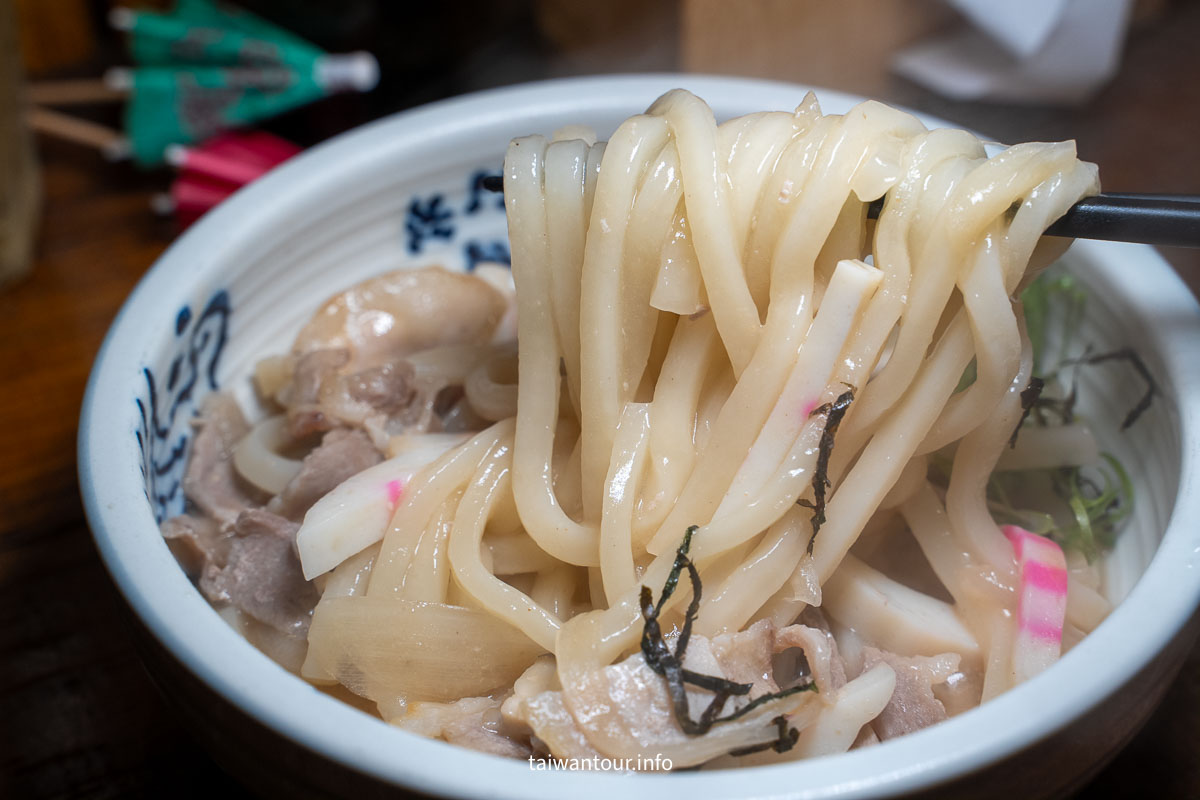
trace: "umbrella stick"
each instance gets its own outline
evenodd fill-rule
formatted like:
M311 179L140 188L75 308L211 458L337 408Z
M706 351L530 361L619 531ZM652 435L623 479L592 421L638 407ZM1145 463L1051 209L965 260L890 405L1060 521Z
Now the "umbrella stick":
M128 155L128 143L124 136L117 131L99 124L38 106L30 106L26 113L26 123L35 131L80 144L96 148L108 159L115 161Z
M38 105L62 105L115 102L124 100L129 96L127 92L110 86L102 79L83 79L79 80L40 81L27 84L28 101Z

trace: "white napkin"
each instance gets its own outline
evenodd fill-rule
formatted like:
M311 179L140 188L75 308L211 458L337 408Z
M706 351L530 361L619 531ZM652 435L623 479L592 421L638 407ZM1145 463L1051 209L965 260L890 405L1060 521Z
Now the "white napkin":
M943 95L960 100L993 100L1040 104L1078 104L1084 102L1115 73L1133 0L947 0L974 25L929 42L922 42L899 53L892 64L896 72Z

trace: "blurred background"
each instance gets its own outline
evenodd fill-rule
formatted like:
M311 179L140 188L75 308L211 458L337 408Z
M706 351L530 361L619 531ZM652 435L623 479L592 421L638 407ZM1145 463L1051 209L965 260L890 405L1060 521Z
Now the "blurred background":
M0 458L0 797L243 796L245 792L201 751L142 672L115 594L91 543L78 499L73 445L84 381L105 330L130 289L181 229L241 184L297 150L378 117L445 97L507 84L580 74L661 71L757 76L863 94L949 119L1003 142L1076 139L1081 158L1098 163L1106 191L1200 194L1200 2L1196 0L787 0L607 0L459 0L453 3L406 3L383 0L241 0L238 5L328 53L370 52L378 62L378 84L369 91L313 91L279 113L248 121L266 138L216 149L212 164L188 155L208 148L201 136L174 163L134 111L137 79L109 69L131 65L130 41L109 23L114 4L105 0L0 0L0 418L6 422ZM1079 797L1200 797L1200 649L1149 726ZM1200 250L1162 250L1195 293L1200 287ZM172 2L137 4L168 11Z

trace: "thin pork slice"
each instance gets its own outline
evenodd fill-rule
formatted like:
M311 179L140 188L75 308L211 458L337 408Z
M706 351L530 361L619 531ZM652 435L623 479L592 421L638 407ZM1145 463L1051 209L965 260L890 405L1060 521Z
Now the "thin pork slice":
M314 586L303 578L295 548L295 535L299 525L262 509L244 511L237 519L226 565L222 567L212 564L205 571L200 580L201 590L215 603L228 603L262 623L282 633L303 636L307 630L319 594Z
M956 654L943 654L933 657L906 657L867 646L864 650L864 673L880 662L890 665L896 673L896 683L892 699L871 725L882 741L916 731L948 718L946 708L934 695L933 686L944 682L958 671L960 656Z
M291 520L299 521L314 503L346 479L381 462L383 458L367 435L360 430L336 429L325 434L320 445L306 456L300 471L268 506L271 511Z
M184 494L199 510L216 521L223 528L230 528L242 511L261 504L266 498L238 476L233 464L232 455L236 443L251 430L233 396L219 392L208 395L202 403L200 414L193 424L195 431L183 484Z

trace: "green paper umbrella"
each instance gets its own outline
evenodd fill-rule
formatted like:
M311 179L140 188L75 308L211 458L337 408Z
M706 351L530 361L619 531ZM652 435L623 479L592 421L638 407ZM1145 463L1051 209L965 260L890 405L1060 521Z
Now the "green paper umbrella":
M117 8L111 16L113 26L128 33L130 51L137 68L111 70L105 79L113 86L130 91L124 119L132 157L144 166L160 164L167 146L197 142L231 127L244 126L344 90L368 91L378 81L378 64L370 54L331 55L291 33L245 11L205 0L180 0L170 14Z

